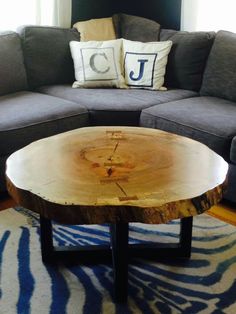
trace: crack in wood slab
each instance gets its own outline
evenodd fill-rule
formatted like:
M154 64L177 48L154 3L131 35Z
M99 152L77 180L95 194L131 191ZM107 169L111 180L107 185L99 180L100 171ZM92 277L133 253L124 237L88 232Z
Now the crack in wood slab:
M113 167L115 164L116 163L112 163L113 159L119 144L119 141L118 141L115 146L111 155L107 160L110 161L110 167L111 168L107 169L108 178L109 177L112 175L113 171L112 165ZM104 163L104 167L105 165L107 163Z
M117 187L121 190L123 194L127 197L127 195L125 191L122 187L117 181L116 183Z

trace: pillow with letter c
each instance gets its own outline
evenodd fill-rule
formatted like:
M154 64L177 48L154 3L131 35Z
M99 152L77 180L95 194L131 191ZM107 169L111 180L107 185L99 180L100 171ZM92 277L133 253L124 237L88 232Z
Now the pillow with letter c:
M172 43L171 41L142 43L144 42L131 41L123 39L123 63L125 82L129 88L141 88L154 90L158 90L163 89L164 79L168 57L168 55L171 49Z
M126 88L125 82L121 72L121 66L122 40L118 39L119 40L99 41L93 41L83 42L71 41L70 46L72 57L74 62L75 76L76 81L74 83L72 87L86 87L90 88L97 87L107 87Z

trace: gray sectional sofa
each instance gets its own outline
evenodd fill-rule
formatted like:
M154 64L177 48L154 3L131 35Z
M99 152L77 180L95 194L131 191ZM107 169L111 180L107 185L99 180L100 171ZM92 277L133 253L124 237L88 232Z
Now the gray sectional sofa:
M0 192L5 191L5 163L8 156L18 149L38 139L76 128L92 125L124 125L148 127L160 129L190 137L207 145L226 159L230 164L229 187L225 197L232 201L236 201L236 59L236 35L221 31L216 34L204 32L192 33L180 32L169 30L162 30L160 34L160 40L173 40L173 46L169 56L165 81L168 91L153 91L141 89L124 90L120 89L75 89L71 87L74 80L74 70L69 48L69 41L80 39L78 32L72 29L66 29L46 27L28 26L21 29L19 34L14 32L2 33L0 37Z

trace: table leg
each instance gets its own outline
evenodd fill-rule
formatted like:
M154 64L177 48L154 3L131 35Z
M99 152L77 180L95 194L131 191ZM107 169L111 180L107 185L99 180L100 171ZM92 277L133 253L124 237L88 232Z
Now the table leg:
M51 220L48 219L43 217L40 214L40 233L41 245L41 249L42 259L44 263L49 263L53 261L53 254L54 250L53 245L52 226Z
M96 245L74 246L53 246L53 237L52 224L51 220L40 216L40 231L41 249L42 261L47 264L48 263L55 263L58 261L63 261L67 263L95 264L100 263L108 263L112 261L112 256L111 252L110 245Z
M118 223L110 225L111 244L112 252L113 265L114 279L114 290L115 302L121 303L125 303L127 301L128 275L128 223Z
M41 249L42 255L42 259L44 263L52 263L59 259L75 261L85 263L100 263L109 262L112 254L114 277L114 294L115 302L120 303L124 303L127 301L128 279L128 257L159 258L189 258L191 254L192 228L192 222L193 218L191 217L181 219L180 235L180 239L179 243L166 245L158 244L132 244L128 245L128 223L118 223L110 224L110 228L111 246L93 245L89 245L82 247L53 247L53 237L51 220L40 216Z
M141 243L129 244L129 252L130 258L141 258L154 260L169 259L189 259L191 254L192 230L192 223L193 217L188 217L180 220L180 228L179 243L159 243L158 241L154 243Z
M182 252L183 257L188 258L190 258L191 254L192 233L192 231L193 217L189 217L181 219L180 230L180 248L183 253Z

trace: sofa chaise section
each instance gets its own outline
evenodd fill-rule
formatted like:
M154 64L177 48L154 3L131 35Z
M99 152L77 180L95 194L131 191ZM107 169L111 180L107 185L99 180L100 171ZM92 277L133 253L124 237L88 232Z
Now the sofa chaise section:
M224 31L219 31L216 36L215 40L208 58L199 97L172 102L162 105L146 109L142 113L140 123L141 126L156 128L186 136L199 141L207 145L229 162L228 185L228 189L224 197L231 201L236 202L236 155L235 151L236 123L235 124L236 116L236 65L235 61L236 51L236 35L232 33Z
M143 110L140 119L140 126L159 129L184 136L194 139L206 145L223 157L229 163L228 182L228 186L224 196L228 201L236 202L236 135L236 125L235 121L236 115L236 103L221 98L206 96L198 97L172 102Z
M88 113L86 108L76 103L48 95L44 95L40 93L29 91L28 78L25 67L21 41L19 35L13 32L0 33L0 130L0 191L6 191L5 180L5 164L6 160L10 154L35 140L62 132L88 125ZM38 55L38 62L45 55ZM63 39L66 32L62 31ZM49 67L47 73L52 73ZM40 66L36 61L35 67Z
M75 103L62 99L38 93L26 91L21 91L0 97L0 145L1 149L0 160L1 165L0 178L0 191L5 190L4 177L5 161L10 154L36 140L63 132L88 125L88 113L86 108Z
M236 133L236 125L235 121L236 113L236 104L230 101L216 97L202 96L203 97L198 97L176 101L146 109L142 113L140 121L140 125L142 126L159 129L191 138L201 142L209 147L220 155L229 162L230 160L230 150L232 140Z

